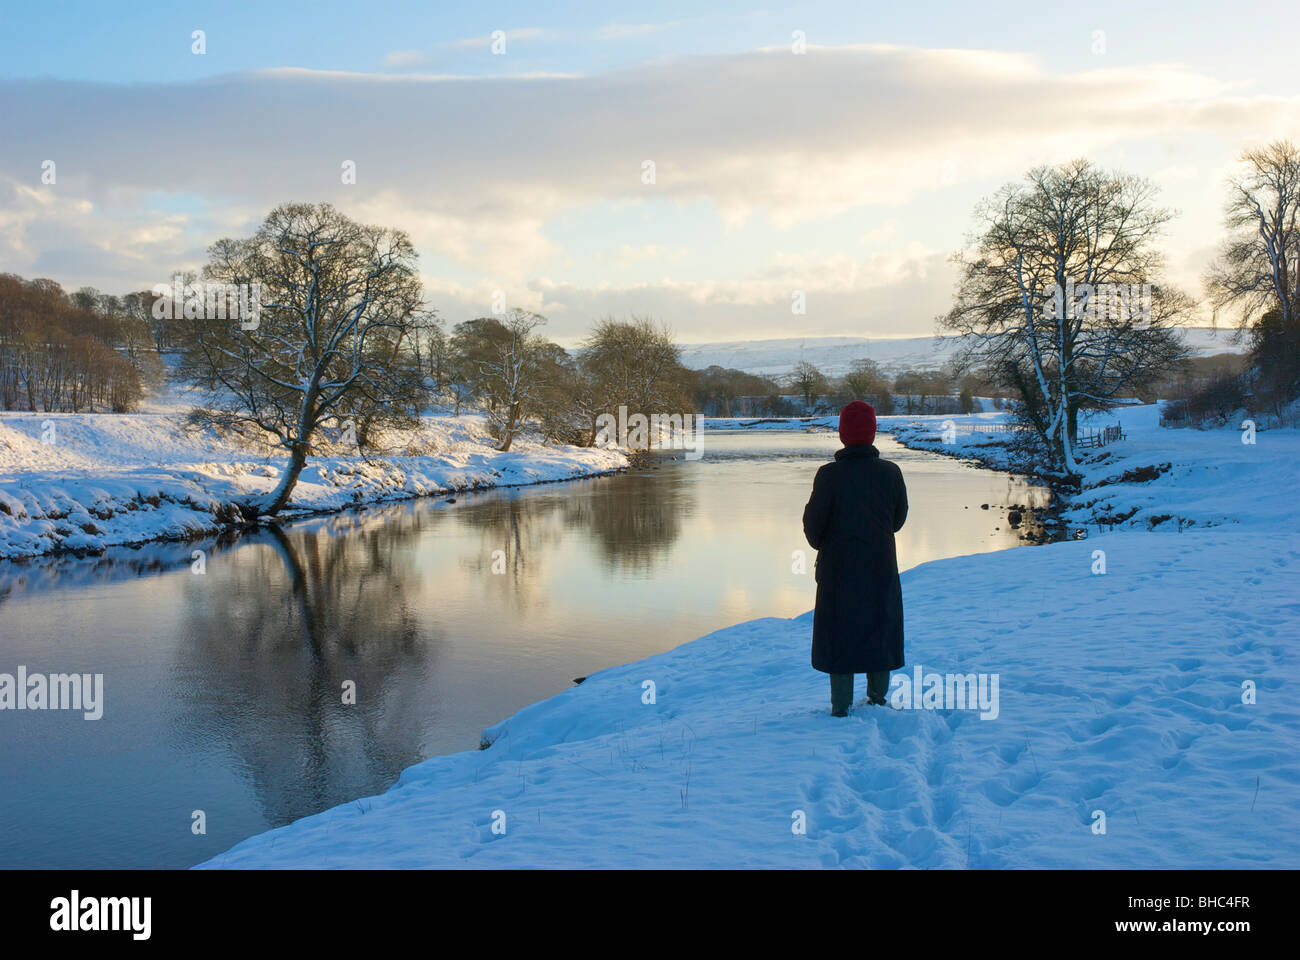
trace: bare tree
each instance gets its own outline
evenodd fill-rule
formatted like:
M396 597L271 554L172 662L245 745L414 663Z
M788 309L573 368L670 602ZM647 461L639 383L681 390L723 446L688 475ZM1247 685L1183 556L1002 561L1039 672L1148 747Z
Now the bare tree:
M1225 221L1230 233L1205 281L1216 307L1237 307L1239 327L1250 329L1252 372L1247 375L1252 384L1237 383L1228 393L1253 391L1255 401L1281 418L1284 410L1300 393L1300 152L1293 143L1280 139L1261 149L1246 151L1242 157L1246 172L1231 181Z
M856 399L862 399L877 393L884 378L876 361L866 358L860 358L852 361L849 372L844 375L843 380L845 389Z
M414 315L408 340L418 393L414 400L418 412L430 395L440 395L445 384L447 351L447 338L436 310L424 310Z
M826 392L828 385L825 377L817 367L808 361L799 361L795 366L789 377L790 384L804 400L805 408L810 410L815 400L822 394Z
M920 396L920 412L924 413L924 403L925 395L923 374L917 371L908 369L898 372L891 387L903 395L907 414L914 412L914 398Z
M1284 327L1295 327L1300 313L1300 152L1290 141L1278 140L1263 148L1245 151L1241 158L1247 169L1243 174L1230 180L1230 195L1226 208L1226 225L1232 233L1204 280L1216 307L1238 307L1240 325L1245 326L1275 305L1281 312L1280 321Z
M681 351L669 329L647 317L632 316L627 322L608 317L599 320L579 348L578 359L582 381L577 399L579 408L588 421L588 435L594 438L596 417L603 413L617 415L617 406L626 405L630 412L642 414L688 412L695 375L681 365Z
M504 452L509 450L523 423L537 412L542 386L542 358L546 341L534 331L546 322L543 316L516 308L508 312L504 321L491 321L500 329L494 331L482 355L476 359L481 398L486 401L486 411L493 434L501 444L499 449Z
M321 424L364 402L380 407L398 389L392 380L403 339L421 308L421 288L415 272L416 255L406 233L355 223L328 204L286 204L273 209L252 238L220 240L210 248L205 281L233 285L261 283L260 310L255 318L190 317L177 321L184 349L182 374L211 391L210 407L203 413L213 421L270 435L290 456L277 486L270 494L238 504L247 519L277 513L286 505Z
M769 396L779 392L779 386L770 378L716 365L712 365L703 370L693 372L695 381L694 398L696 405L707 415L729 417L746 413L750 409L752 398Z
M1030 171L1023 182L1009 184L976 208L978 227L969 250L953 256L960 272L955 304L939 325L968 338L959 358L959 370L983 366L1003 372L1040 416L1033 421L1058 468L1077 476L1079 469L1074 450L1080 408L1109 406L1124 391L1158 377L1187 354L1180 337L1169 328L1191 305L1185 294L1159 283L1163 260L1155 244L1173 212L1152 205L1156 188L1144 179L1102 171L1083 159Z
M566 374L556 357L568 358L562 348L546 340L536 330L547 322L543 316L520 309L512 309L501 319L493 317L478 318L457 324L450 340L448 392L454 397L457 407L473 396L481 405L502 451L508 451L525 424L549 417L554 407L554 392Z

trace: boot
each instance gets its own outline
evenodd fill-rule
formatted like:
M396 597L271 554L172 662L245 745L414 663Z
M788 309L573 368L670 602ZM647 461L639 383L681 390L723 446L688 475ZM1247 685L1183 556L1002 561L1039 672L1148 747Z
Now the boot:
M868 673L867 678L867 686L868 702L874 705L883 705L887 703L886 697L889 686L890 671Z
M848 715L848 709L852 701L854 681L853 674L830 674L832 716L839 717L844 717Z

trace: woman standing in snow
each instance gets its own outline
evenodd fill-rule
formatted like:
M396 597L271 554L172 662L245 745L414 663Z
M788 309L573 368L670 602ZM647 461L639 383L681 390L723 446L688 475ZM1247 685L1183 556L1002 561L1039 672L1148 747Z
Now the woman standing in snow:
M902 597L897 565L894 535L903 525L909 508L901 470L892 462L881 459L875 445L876 413L868 403L856 400L844 407L839 418L839 435L844 448L836 452L834 462L823 465L816 474L812 494L802 516L806 540L818 553L815 569L817 589L812 648L812 667L830 675L832 716L846 716L853 696L854 673L867 673L868 703L885 704L890 671L904 666Z

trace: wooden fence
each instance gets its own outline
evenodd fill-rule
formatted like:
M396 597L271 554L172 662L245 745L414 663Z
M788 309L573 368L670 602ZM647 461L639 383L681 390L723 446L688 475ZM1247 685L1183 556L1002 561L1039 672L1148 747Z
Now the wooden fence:
M1117 424L1112 426L1105 427L1100 430L1091 430L1081 431L1074 445L1079 448L1100 447L1117 440L1123 439L1122 425Z
M1081 430L1074 445L1077 448L1090 448L1101 447L1124 437L1120 423L1097 430ZM967 425L971 432L1011 434L1027 428L1017 424L975 422Z

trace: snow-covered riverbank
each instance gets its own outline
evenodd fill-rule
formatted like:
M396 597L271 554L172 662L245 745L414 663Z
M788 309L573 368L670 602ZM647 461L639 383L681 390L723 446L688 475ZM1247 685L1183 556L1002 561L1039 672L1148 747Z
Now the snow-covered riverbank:
M1147 413L1124 411L1129 436L1091 466L1075 511L1113 507L1133 528L1073 541L927 563L904 574L908 666L894 678L931 674L998 678L995 709L895 709L864 706L859 677L857 706L847 720L829 717L827 679L807 665L812 615L743 623L649 659L593 674L581 685L522 711L485 732L486 750L433 758L408 769L394 788L249 839L205 867L829 866L913 867L1300 867L1300 710L1288 693L1300 680L1300 509L1294 495L1300 434L1273 430L1246 447L1236 431L1161 431ZM1150 463L1171 465L1145 484L1123 474ZM1165 512L1183 522L1153 522Z
M198 536L220 529L234 499L273 489L286 458L272 451L264 455L187 424L180 408L134 414L0 414L0 559L71 550L95 552L113 545ZM340 447L336 455L313 457L299 479L286 518L312 512L337 510L359 504L439 494L471 488L539 483L609 472L627 465L620 451L548 445L520 438L509 453L498 452L480 416L428 416L417 429L391 432L375 439L375 450L362 458Z
M1300 431L1278 428L1247 436L1254 443L1242 443L1246 431L1230 429L1201 430L1160 428L1158 405L1131 406L1082 420L1084 430L1119 424L1125 438L1100 448L1077 450L1082 470L1080 489L1063 508L1061 518L1072 525L1141 528L1259 524L1282 529L1288 519L1294 524L1297 518L1294 490L1300 479ZM882 417L880 429L906 446L958 457L967 457L999 469L1016 469L1008 454L1009 433L988 431L1007 422L1005 414L979 414L962 416Z

